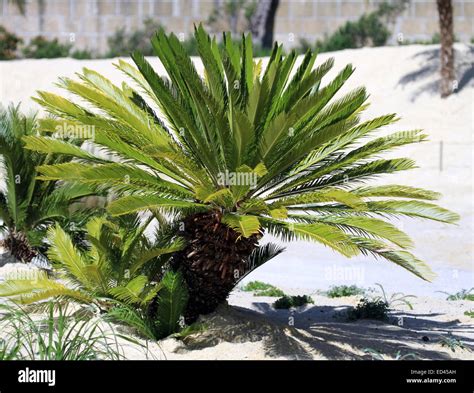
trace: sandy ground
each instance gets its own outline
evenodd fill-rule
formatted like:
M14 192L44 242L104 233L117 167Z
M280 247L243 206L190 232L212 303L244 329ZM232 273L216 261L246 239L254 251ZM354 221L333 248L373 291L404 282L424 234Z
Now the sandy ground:
M333 299L318 293L311 294L314 304L290 310L276 310L272 305L276 298L255 296L238 288L232 292L227 305L223 305L213 314L202 317L200 321L206 328L203 332L189 336L183 341L171 337L157 342L146 342L133 335L130 329L119 326L114 327L118 332L128 334L141 343L142 347L119 339L124 358L135 360L141 359L160 360L299 360L350 359L359 360L372 358L367 350L377 351L385 359L394 359L399 355L414 355L418 359L474 359L474 319L464 315L465 311L474 310L474 301L450 301L429 297L417 297L410 300L413 310L404 305L392 308L388 321L363 320L348 322L346 312L357 305L361 297L353 296ZM26 276L34 267L18 263L9 263L0 267L0 283L5 277ZM465 349L457 348L454 352L441 345L441 337L455 338L464 344ZM285 289L286 293L294 295L309 294L302 289Z
M314 293L336 284L356 284L366 288L380 282L389 293L399 291L419 296L414 302L414 310L394 310L392 323L365 321L346 323L333 316L357 302L356 298L331 299L315 294L315 305L289 313L272 309L270 300L235 291L228 301L234 308L223 308L215 315L207 318L208 331L185 344L171 338L150 346L150 355L155 358L182 359L274 359L285 358L312 359L367 358L363 351L367 348L378 350L388 357L394 357L397 351L418 353L419 357L428 359L451 358L474 358L469 351L451 352L437 342L440 335L451 333L469 345L473 344L474 323L462 313L474 307L466 302L447 302L439 291L453 292L474 286L473 196L474 74L474 47L460 44L456 48L458 75L457 93L442 101L436 91L438 46L409 46L359 49L319 55L318 64L331 56L335 57L335 67L329 78L349 62L356 66L356 71L340 94L360 85L367 86L371 104L364 118L395 112L403 119L386 131L422 129L431 136L429 142L405 148L390 155L416 158L419 168L409 172L385 177L380 183L400 183L433 189L443 194L440 204L452 209L462 216L460 223L452 226L414 220L401 220L396 222L411 235L416 243L415 254L429 263L439 277L432 283L423 282L402 269L387 262L360 257L348 260L318 245L302 242L287 244L287 251L247 277L246 281L256 279L272 283L291 293ZM118 84L125 78L112 66L113 60L90 60L57 59L0 62L0 103L21 102L24 109L39 109L30 98L37 90L60 91L53 84L59 76L72 76L84 66L99 71ZM144 355L131 348L127 350L127 357L141 359ZM160 73L164 70L156 59L150 61ZM294 327L288 324L290 315L294 317ZM403 317L403 325L399 326L399 317ZM425 335L430 341L420 340Z
M360 301L357 297L331 299L324 296L312 295L315 304L292 310L275 310L272 306L274 298L255 297L249 292L234 291L229 300L229 306L223 306L215 313L202 318L202 322L208 326L205 332L188 338L185 342L170 338L149 345L148 355L130 346L125 346L126 356L133 359L151 358L156 359L239 360L282 359L303 360L348 359L359 360L373 358L365 350L375 350L386 359L395 359L397 355L413 354L418 359L474 359L474 321L463 314L464 310L469 310L472 305L465 301L447 301L424 297L417 298L412 302L414 310L403 308L392 310L389 322L364 320L353 322L346 322L345 312ZM455 337L465 345L466 349L458 349L454 352L441 345L440 337Z

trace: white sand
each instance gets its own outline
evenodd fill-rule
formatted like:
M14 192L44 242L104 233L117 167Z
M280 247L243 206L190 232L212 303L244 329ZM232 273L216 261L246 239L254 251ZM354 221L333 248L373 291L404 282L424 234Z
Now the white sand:
M398 350L419 352L421 358L472 358L472 352L453 353L436 343L437 335L450 331L472 344L473 323L462 314L473 306L462 302L446 302L438 291L452 292L474 286L473 195L473 178L474 88L472 80L457 93L443 101L430 87L437 78L435 46L406 46L351 50L319 55L318 63L333 55L336 61L332 76L347 63L353 63L358 68L342 92L364 84L371 95L365 118L395 112L403 118L391 130L408 130L422 128L430 135L430 142L404 148L391 155L416 158L419 169L383 178L380 183L399 183L432 189L443 193L441 204L461 214L461 222L455 226L412 220L397 221L416 240L415 254L429 263L439 276L433 283L425 283L398 267L387 262L359 257L347 260L318 245L302 242L289 244L286 252L248 276L247 281L257 279L271 283L296 293L308 293L337 284L356 284L366 287L380 281L389 292L401 291L418 295L414 311L395 311L406 319L403 326L369 322L343 323L332 319L335 308L354 304L355 299L333 300L316 296L316 306L295 314L296 327L287 327L288 314L273 311L267 301L237 292L231 296L230 303L266 314L266 318L243 311L223 311L210 321L211 330L187 346L170 339L152 347L154 356L176 359L338 358L361 358L364 348L378 349L390 357ZM58 59L54 60L27 60L0 62L0 103L22 101L22 108L39 109L30 99L36 90L60 91L53 84L59 76L72 76L84 66L99 71L118 84L125 78L112 65L113 60L89 60ZM473 47L458 44L457 49L460 82L464 71L472 69L474 62ZM420 76L409 83L402 83L411 73L420 72ZM151 62L160 73L164 71L156 59ZM420 336L427 334L431 339L428 343L421 341ZM441 140L443 144L443 155L439 154ZM129 350L129 357L140 357Z
M235 291L230 298L231 306L223 306L215 313L201 319L209 327L205 332L190 337L184 342L171 338L149 344L147 354L130 346L125 347L126 356L131 359L216 360L232 360L291 359L295 360L310 359L372 359L365 351L370 349L382 354L384 359L394 359L398 355L414 354L417 359L474 359L474 326L471 318L463 315L464 310L469 310L469 302L457 301L451 302L430 298L418 298L413 301L414 311L410 311L405 307L392 311L389 323L366 320L347 322L343 317L345 310L357 304L359 298L353 297L330 299L324 296L312 296L316 304L291 311L274 309L270 306L274 299L257 297L245 292ZM441 345L440 337L455 337L465 345L466 349L456 349L454 353L448 348Z

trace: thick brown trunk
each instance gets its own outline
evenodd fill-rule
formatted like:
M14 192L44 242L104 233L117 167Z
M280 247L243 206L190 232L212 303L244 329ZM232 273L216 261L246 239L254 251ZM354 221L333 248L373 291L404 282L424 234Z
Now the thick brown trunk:
M3 240L3 245L10 253L16 260L24 262L30 262L38 253L31 247L27 238L25 234L21 232L11 231L6 239Z
M255 235L248 238L244 238L227 226L221 223L221 214L217 211L206 213L201 213L190 216L185 220L183 230L181 234L187 241L186 249L174 255L172 264L173 268L181 271L188 287L189 293L189 300L185 317L187 323L194 322L200 314L207 314L215 310L218 305L224 302L240 277L248 271L248 258L257 245L259 236Z
M453 15L452 0L437 0L437 5L438 9L440 30L441 46L440 54L441 70L441 83L440 85L441 97L448 97L453 91L455 78L454 61L454 50L453 45L454 41L453 20Z

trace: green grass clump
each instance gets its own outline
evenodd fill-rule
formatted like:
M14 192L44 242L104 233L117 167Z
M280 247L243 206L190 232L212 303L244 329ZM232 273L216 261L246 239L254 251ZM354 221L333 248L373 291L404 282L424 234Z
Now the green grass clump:
M349 310L347 316L349 320L369 319L385 321L388 320L388 316L389 306L387 302L381 299L371 299L363 298L359 303L354 309Z
M1 304L0 309L2 315L0 319L0 328L4 337L0 340L0 360L119 360L124 356L119 346L116 334L112 326L97 318L89 319L76 316L67 310L67 305L63 307L60 303L49 302L42 305L47 311L46 316L40 320L32 318L26 309L16 305ZM136 341L123 335L119 335L131 343Z
M341 285L339 286L333 286L325 293L327 297L333 298L344 297L349 296L364 295L366 291L364 290L366 289L358 287L355 285L348 286L346 285Z
M453 353L457 350L469 350L465 345L463 342L449 334L447 335L449 336L440 336L440 338L439 342L443 348L444 347L450 349Z
M243 286L241 290L248 292L255 292L254 296L280 297L285 296L285 293L280 289L270 284L259 281L252 281Z
M450 294L446 292L441 292L449 296L447 296L446 300L452 301L461 300L465 300L474 301L474 288L468 289L470 290L463 289L460 291L456 293L452 294Z
M288 309L294 307L299 307L308 304L312 304L314 303L313 299L309 296L305 295L301 296L292 296L284 295L284 296L276 300L273 304L274 308L277 309Z
M247 292L260 291L267 290L273 288L274 288L274 286L270 284L259 281L251 281L242 287L242 290Z

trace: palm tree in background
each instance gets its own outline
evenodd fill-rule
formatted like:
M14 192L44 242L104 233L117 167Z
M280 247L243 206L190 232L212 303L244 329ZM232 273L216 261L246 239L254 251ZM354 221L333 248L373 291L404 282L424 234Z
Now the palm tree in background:
M365 254L388 260L427 280L434 278L430 268L409 251L413 244L409 237L389 220L394 217L414 217L450 223L458 219L457 215L428 201L439 198L439 194L419 188L395 184L371 186L363 184L374 177L415 168L413 160L405 158L380 158L381 154L401 146L423 141L427 138L420 130L404 131L376 137L378 130L397 121L395 113L361 122L360 116L368 105L366 90L361 87L334 98L354 71L351 65L344 67L333 80L323 84L322 80L333 66L332 58L313 68L317 56L309 50L296 68L297 56L294 51L283 57L283 46L275 45L264 71L261 61L254 61L250 34L242 38L240 45L234 43L229 34L224 34L223 48L199 26L194 32L205 71L202 78L176 36L160 30L152 39L153 48L167 72L167 77L158 75L141 53L134 53L132 57L136 67L122 60L115 65L134 82L117 86L95 71L84 68L79 81L67 78L60 79L62 87L87 102L88 108L53 93L39 92L36 101L54 116L41 122L42 136L25 137L26 148L49 154L59 152L77 159L72 162L40 166L38 170L46 181L73 180L107 189L117 196L108 206L109 214L120 215L143 211L183 215L179 230L187 245L172 257L172 268L181 271L189 290L187 321L214 310L227 296L240 279L281 251L277 246L258 244L265 232L286 240L305 240L317 242L347 257ZM114 159L105 159L66 141L47 136L64 122L68 124L95 126L95 137L90 142L113 154Z
M441 42L440 58L441 66L441 83L440 85L441 97L446 97L453 93L453 82L455 81L454 56L454 49L453 45L454 41L453 18L453 8L451 0L437 0L437 5L439 17L440 34Z

